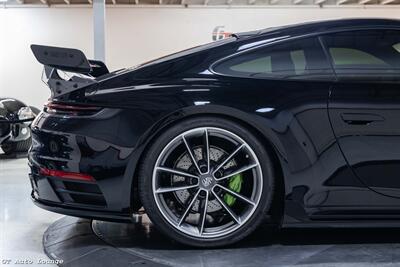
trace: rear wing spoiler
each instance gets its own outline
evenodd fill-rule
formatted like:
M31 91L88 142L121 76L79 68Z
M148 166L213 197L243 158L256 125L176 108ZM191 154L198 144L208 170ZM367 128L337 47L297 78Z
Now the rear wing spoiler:
M44 67L45 81L52 92L52 97L56 97L82 88L97 82L90 77L96 78L109 72L106 66L103 62L95 60L88 60L82 51L77 49L57 47L38 45L31 45L31 49L35 57ZM73 76L68 80L62 79L57 72L58 70L63 71L86 75L87 77Z

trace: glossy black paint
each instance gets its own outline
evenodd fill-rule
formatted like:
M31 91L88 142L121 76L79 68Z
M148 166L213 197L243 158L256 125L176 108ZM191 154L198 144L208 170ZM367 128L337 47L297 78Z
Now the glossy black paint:
M281 209L277 211L282 217L281 223L286 226L310 225L315 226L327 225L336 226L367 223L375 226L380 223L376 219L400 219L399 183L395 175L400 168L400 154L397 147L399 131L398 118L399 84L361 82L353 83L341 81L333 72L324 81L244 78L230 77L213 72L212 65L222 59L237 53L294 39L312 36L318 37L326 33L359 29L400 29L400 21L379 19L354 19L312 23L240 34L218 45L177 54L138 67L108 74L97 79L98 83L77 91L57 97L52 101L103 107L102 111L90 116L71 116L51 114L44 111L35 120L32 127L34 141L29 156L34 194L34 201L43 208L70 215L117 220L126 219L141 207L137 194L137 171L146 148L164 129L186 118L205 115L222 116L242 124L252 130L264 143L274 156L277 176L282 185ZM41 176L38 172L38 167L44 167L92 175L96 179L95 188L98 200L88 204L84 199L77 202L73 195L84 195L85 191L75 189L65 193L67 187L62 184L57 185L61 179ZM372 114L386 119L367 129L359 125L350 126L342 120L343 109L350 114ZM366 171L371 178L361 177ZM64 189L63 194L53 188ZM367 144L373 144L372 150ZM364 163L368 169L363 170Z
M31 137L28 130L24 135L21 131L28 128L27 122L32 121L33 119L23 120L19 119L18 113L21 108L27 107L29 106L21 101L14 98L4 97L0 97L0 145L6 142L10 142L26 140ZM34 109L33 107L30 108Z

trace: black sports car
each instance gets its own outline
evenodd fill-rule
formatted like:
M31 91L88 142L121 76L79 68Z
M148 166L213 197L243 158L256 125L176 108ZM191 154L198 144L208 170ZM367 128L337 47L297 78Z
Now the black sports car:
M40 207L59 213L82 217L119 221L130 221L142 206L156 227L173 239L194 246L219 246L233 243L247 236L266 218L271 222L285 227L400 226L400 21L384 19L352 19L309 23L234 34L230 38L187 50L132 68L109 73L102 62L88 60L80 50L33 45L32 49L38 61L45 65L45 77L52 93L51 100L32 124L33 144L29 154L33 201ZM76 73L62 80L61 72Z
M5 154L11 154L15 152L26 152L29 148L31 144L31 135L29 126L35 117L40 111L36 108L25 104L17 99L11 98L0 97L0 146Z

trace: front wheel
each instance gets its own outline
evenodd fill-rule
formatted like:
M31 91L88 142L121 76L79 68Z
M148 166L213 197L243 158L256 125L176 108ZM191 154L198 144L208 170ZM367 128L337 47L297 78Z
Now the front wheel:
M272 164L268 153L254 135L244 127L224 119L209 117L187 120L170 128L161 135L148 150L142 165L139 177L139 191L142 202L149 217L158 229L175 240L185 244L201 247L210 247L227 245L238 241L249 235L262 222L272 200L273 176Z

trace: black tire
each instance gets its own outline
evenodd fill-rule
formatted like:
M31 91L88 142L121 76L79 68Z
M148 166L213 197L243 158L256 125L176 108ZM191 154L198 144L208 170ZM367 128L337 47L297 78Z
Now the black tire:
M164 131L152 144L144 157L140 168L138 185L140 197L146 212L153 223L162 233L179 242L187 245L199 247L218 247L232 244L246 237L255 230L264 219L270 208L272 199L274 180L274 173L272 161L270 156L261 142L256 137L253 133L241 125L228 120L217 117L203 117L199 118L194 118L183 121ZM197 127L217 127L228 131L238 136L246 142L253 149L259 160L262 171L263 186L260 200L254 212L244 224L234 231L223 236L215 238L201 238L192 236L180 231L170 224L161 213L156 203L153 193L152 179L153 175L153 171L158 157L163 149L170 141L183 132L196 128Z
M31 145L31 138L28 138L27 140L16 142L7 142L1 145L1 147L3 151L6 155L9 155L18 152L24 152L28 151Z

